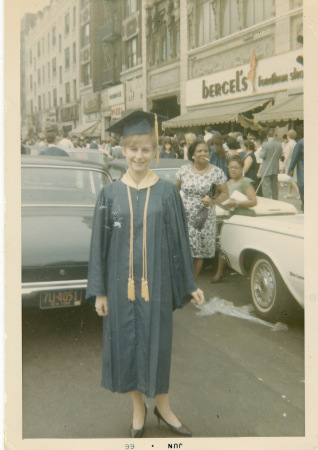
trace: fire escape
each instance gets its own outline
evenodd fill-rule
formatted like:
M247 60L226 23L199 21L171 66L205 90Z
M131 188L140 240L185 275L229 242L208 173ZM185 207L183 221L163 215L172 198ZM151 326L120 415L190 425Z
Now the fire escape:
M120 53L119 48L120 48L121 26L118 13L115 9L116 2L111 0L103 0L103 4L105 16L105 21L104 25L100 27L99 34L101 46L101 57L99 62L100 66L100 88L102 89L108 86L119 82Z

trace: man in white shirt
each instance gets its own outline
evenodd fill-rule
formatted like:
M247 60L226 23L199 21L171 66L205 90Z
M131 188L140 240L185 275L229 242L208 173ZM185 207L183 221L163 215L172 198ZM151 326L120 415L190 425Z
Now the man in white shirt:
M212 137L213 136L211 132L212 128L209 126L205 126L204 131L204 138L205 142L208 142Z
M59 143L59 147L60 147L66 151L74 148L74 146L69 136L68 137L68 133L64 133L64 137L63 138Z

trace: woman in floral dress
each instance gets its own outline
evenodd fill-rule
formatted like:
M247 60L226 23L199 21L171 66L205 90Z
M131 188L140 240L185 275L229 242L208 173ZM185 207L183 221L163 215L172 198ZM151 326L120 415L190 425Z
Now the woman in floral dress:
M202 139L197 139L191 145L188 152L188 158L192 163L181 167L177 172L175 183L183 195L183 200L188 221L189 235L194 267L194 278L197 279L202 267L204 258L211 258L215 256L216 238L216 223L215 204L221 203L229 198L228 188L226 183L227 179L223 171L219 168L209 163L209 154L210 150L208 144ZM202 205L208 207L208 217L202 230L194 229L194 221ZM214 199L208 196L212 185L217 185L217 193Z

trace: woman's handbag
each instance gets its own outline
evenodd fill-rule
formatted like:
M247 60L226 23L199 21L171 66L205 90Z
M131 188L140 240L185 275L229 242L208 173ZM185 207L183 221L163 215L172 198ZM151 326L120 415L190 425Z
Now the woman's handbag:
M193 228L198 230L198 232L202 230L208 217L208 209L206 206L202 206L198 212L196 216L193 224ZM218 189L216 184L212 184L209 191L209 197L214 198L216 197L217 191Z
M199 230L197 231L201 231L203 228L207 219L208 215L208 209L206 206L202 206L198 212L196 216L193 224L193 228Z

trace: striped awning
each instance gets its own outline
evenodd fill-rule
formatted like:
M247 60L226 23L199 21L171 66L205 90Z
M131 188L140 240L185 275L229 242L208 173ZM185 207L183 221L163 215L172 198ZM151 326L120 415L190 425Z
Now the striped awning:
M82 124L77 127L69 132L70 137L71 136L81 136L90 137L95 134L100 136L101 130L101 122L99 121L93 121L95 122L90 122Z
M181 128L185 127L189 128L193 127L232 122L239 122L239 116L244 113L266 105L271 99L270 95L269 97L258 99L251 99L243 101L231 101L212 104L209 107L193 110L162 123L163 129L172 128Z
M303 94L298 94L294 95L290 95L286 100L279 102L273 106L261 112L254 115L254 119L255 123L263 123L280 122L292 120L303 120L304 115L303 98Z

